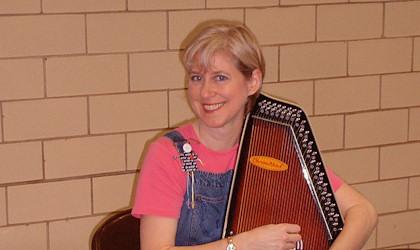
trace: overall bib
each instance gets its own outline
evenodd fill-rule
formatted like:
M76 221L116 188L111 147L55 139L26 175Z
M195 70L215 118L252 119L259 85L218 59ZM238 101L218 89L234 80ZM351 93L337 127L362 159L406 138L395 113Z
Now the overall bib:
M177 228L175 246L186 246L197 245L219 240L222 235L223 226L233 169L223 173L211 173L198 170L193 170L194 179L190 174L186 173L187 179L187 188L185 193ZM175 144L180 155L184 154L183 145L188 142L183 138L181 134L176 131L172 131L164 135L171 139ZM194 208L192 205L194 202Z

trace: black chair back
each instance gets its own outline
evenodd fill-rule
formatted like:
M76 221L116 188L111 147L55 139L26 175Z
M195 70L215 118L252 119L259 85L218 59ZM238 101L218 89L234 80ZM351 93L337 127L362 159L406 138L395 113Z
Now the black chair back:
M131 212L131 208L123 211L118 212L109 218L104 221L97 229L93 235L91 244L92 250L140 250L140 240L139 229L140 223L139 219L132 217Z

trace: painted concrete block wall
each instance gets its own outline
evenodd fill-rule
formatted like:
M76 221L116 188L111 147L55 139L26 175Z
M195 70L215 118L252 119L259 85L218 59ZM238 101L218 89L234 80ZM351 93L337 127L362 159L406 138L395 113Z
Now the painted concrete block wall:
M378 226L364 249L420 246L420 0L414 0L164 0L27 0L23 1L1 0L0 8L0 249L34 249L38 250L89 249L89 238L97 223L114 211L130 206L139 165L149 142L164 131L172 128L193 117L185 98L184 72L179 60L179 52L189 31L200 22L210 19L230 19L245 23L256 33L267 62L267 73L263 89L273 95L299 103L311 117L311 122L326 162L340 176L371 200L380 214Z

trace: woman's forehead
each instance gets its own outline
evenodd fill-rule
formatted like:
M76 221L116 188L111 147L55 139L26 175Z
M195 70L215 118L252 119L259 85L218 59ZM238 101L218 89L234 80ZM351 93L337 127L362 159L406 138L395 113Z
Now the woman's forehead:
M217 71L222 67L231 66L235 66L234 59L232 55L230 53L222 51L217 51L211 55L197 54L191 64L189 71L194 72L198 72Z

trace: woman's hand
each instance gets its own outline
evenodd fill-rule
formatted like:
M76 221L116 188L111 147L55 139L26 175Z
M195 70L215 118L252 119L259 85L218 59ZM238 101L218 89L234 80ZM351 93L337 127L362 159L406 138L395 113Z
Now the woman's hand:
M301 239L300 230L300 226L295 224L271 224L256 228L247 232L239 234L233 238L234 242L238 245L238 249L257 250L285 250L292 249L296 248L296 243Z
M285 250L294 249L296 246L296 242L301 239L300 233L300 226L293 224L272 224L259 227L249 231L238 234L232 237L237 249L252 250ZM174 249L185 250L189 249L200 250L225 250L227 245L226 239L222 239L217 241L206 244L193 246L175 247L174 243L177 225L177 220L168 218L153 216L143 216L141 220L140 234L141 240L141 248L151 250L170 250Z

